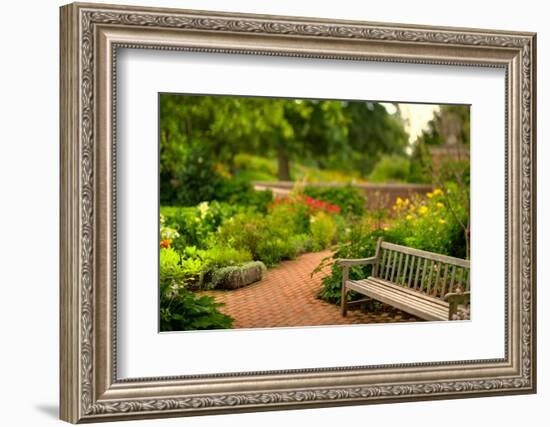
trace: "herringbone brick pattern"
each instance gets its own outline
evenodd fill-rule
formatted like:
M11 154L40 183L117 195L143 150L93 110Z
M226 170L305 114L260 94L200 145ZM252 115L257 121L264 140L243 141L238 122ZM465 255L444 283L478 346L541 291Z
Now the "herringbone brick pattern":
M226 291L222 290L207 291L201 292L215 297L216 301L226 304L220 310L234 318L233 328L255 328L301 326L334 325L414 321L418 319L401 311L390 308L379 313L366 313L359 310L349 310L347 317L342 317L338 306L324 302L316 297L321 285L321 279L326 272L320 272L311 277L311 273L318 265L322 259L330 255L330 251L305 254L294 260L282 262L279 266L268 270L261 281L239 289Z

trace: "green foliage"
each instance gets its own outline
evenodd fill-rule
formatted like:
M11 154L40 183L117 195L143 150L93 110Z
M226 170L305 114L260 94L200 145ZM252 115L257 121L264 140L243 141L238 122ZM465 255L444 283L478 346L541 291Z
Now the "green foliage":
M160 332L177 331L219 329L224 329L231 328L233 319L219 311L219 307L223 305L214 301L214 297L203 295L200 296L184 288L178 288L168 293L161 293L160 308Z
M186 206L193 206L203 202L215 201L256 207L261 210L265 210L266 205L272 200L272 194L270 190L256 192L246 177L226 177L221 175L218 167L214 164L212 155L203 144L197 147L191 148L183 159L175 176L170 182L161 185L161 203L170 202L175 205Z
M252 255L247 249L238 249L227 246L214 246L206 250L197 253L209 269L214 269L223 267L239 265L247 262L252 261Z
M277 181L277 161L266 158L245 153L238 153L234 159L234 166L238 177L246 179L250 181Z
M358 216L363 214L366 201L364 192L360 189L351 185L347 185L345 186L306 186L303 190L304 194L315 199L324 201L340 207L343 215L352 214Z
M223 221L229 218L241 209L239 206L215 201L210 203L204 202L192 207L161 206L160 212L164 221L164 226L176 230L179 235L177 238L173 239L172 246L179 250L183 250L187 246L195 246L202 249L205 248L210 234L216 231Z
M182 258L178 252L171 248L161 248L159 255L159 267L161 292L165 292L169 287L179 287L191 285L200 280L203 264L200 260L192 258Z
M408 134L404 131L403 121L397 108L396 114L389 114L384 106L378 103L368 102L348 102L345 107L345 114L348 119L348 135L350 147L347 153L347 158L343 161L347 169L359 171L362 177L367 177L382 155L387 154L403 155L408 142Z
M215 302L213 298L205 296L199 296L188 290L187 286L198 280L201 273L201 261L194 259L181 259L180 255L172 248L162 248L160 252L159 266L160 274L160 331L206 329L221 329L231 327L232 319L218 311L219 304Z
M216 236L216 241L222 241L233 247L249 251L252 255L253 259L262 261L267 265L273 265L281 260L295 257L297 252L290 244L289 238L295 231L295 227L291 219L286 219L281 215L262 215L258 213L250 212L238 214L224 223L220 228Z
M414 146L410 161L410 171L408 181L414 183L432 183L432 172L433 168L432 161L428 148L428 144L425 143L422 138L419 138Z
M419 198L410 202L397 200L396 205L398 216L393 226L386 231L387 240L400 244L432 252L463 258L467 258L465 236L459 222L466 222L469 214L465 206L459 203L457 186L449 183L445 189L436 189L432 193L428 193L426 198Z
M225 180L215 169L213 159L206 145L199 142L187 149L186 154L178 165L173 177L169 182L161 183L161 203L169 202L172 204L184 206L191 206L206 201L214 200L218 198L218 193L224 188Z
M168 248L164 249L164 248L160 250L159 259L159 263L160 275L163 280L165 280L164 285L169 285L175 282L179 284L185 284L185 272L182 268L180 262L181 257L174 249Z
M391 182L405 182L409 179L410 169L410 161L406 157L395 155L384 155L377 163L369 176L369 181L380 183Z
M377 227L377 219L366 216L352 227L347 241L339 245L332 259L345 258L361 258L374 256L377 239L382 236L386 241L428 251L452 256L460 258L467 258L466 236L461 225L468 222L469 210L463 202L461 191L455 183L448 183L444 189L437 189L423 197L418 197L412 200L403 200L399 198L393 208L395 216L393 220L387 218L390 224L382 228ZM322 299L334 303L339 303L341 295L341 270L340 266L332 265L331 273L322 280L323 287L319 295ZM356 279L366 278L370 273L371 266L358 266L350 269L350 279ZM332 260L327 258L317 269L318 272ZM358 297L350 292L350 300Z
M334 241L337 229L333 217L326 213L321 211L312 216L310 222L310 226L313 243L311 248L315 251L319 251L328 248Z
M229 179L224 179L221 184L215 197L216 200L222 201L234 205L248 206L256 208L261 211L265 211L268 205L273 199L272 192L271 190L255 191L249 181L240 177Z
M316 230L316 237L311 234L309 210L305 204L297 200L295 202L276 204L271 207L266 214L255 211L240 212L224 222L212 238L214 242L223 242L231 247L250 252L254 260L260 260L270 267L285 259L293 259L298 255L321 245L326 246L323 239L322 232ZM336 225L327 213L320 221L319 229L330 220L330 241L332 241L336 232Z
M375 251L377 239L385 234L383 230L374 228L370 218L366 217L351 227L348 240L339 244L333 256L324 259L314 272L318 272L335 260L341 258L359 258L372 256ZM339 304L341 299L342 268L332 263L331 273L322 279L322 287L318 296L322 299L330 303ZM350 268L349 277L353 280L358 280L367 277L371 274L371 265L365 266L358 266ZM350 291L348 298L352 301L360 296Z
M231 247L244 249L250 252L255 260L258 254L257 248L263 237L266 228L263 221L263 217L260 213L254 212L240 212L223 223L223 224L218 230L214 238L218 242L223 242Z
M160 99L160 193L162 204L190 206L204 201L229 200L224 186L232 186L231 176L240 178L244 181L257 180L290 180L292 173L299 179L308 178L341 182L367 175L383 153L402 153L408 140L399 113L389 114L384 106L378 103L355 101L303 100L225 96L205 96L161 94ZM269 159L260 160L250 155L261 153Z

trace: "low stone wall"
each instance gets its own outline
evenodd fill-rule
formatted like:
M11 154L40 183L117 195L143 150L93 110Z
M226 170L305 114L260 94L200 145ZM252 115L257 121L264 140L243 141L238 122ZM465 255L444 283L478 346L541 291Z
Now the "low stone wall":
M397 197L401 197L402 199L409 198L416 194L425 194L433 190L434 186L430 184L387 183L386 184L364 183L352 184L352 185L363 190L366 197L366 205L367 209L373 209L390 208L394 204ZM290 181L279 181L271 182L257 181L253 183L255 190L271 189L276 196L283 196L289 194L295 183ZM307 186L315 186L324 187L331 186L335 187L344 186L348 184L332 183L308 183Z

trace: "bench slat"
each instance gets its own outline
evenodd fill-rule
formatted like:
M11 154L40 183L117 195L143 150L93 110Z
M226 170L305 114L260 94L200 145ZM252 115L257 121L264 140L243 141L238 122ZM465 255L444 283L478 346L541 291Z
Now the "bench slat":
M411 288L411 284L414 272L414 263L416 258L415 256L411 256L411 263L410 263L408 279L407 283L407 287Z
M389 252L388 250L384 249L384 255L383 266L383 270L379 275L379 277L384 277L382 276L387 275L388 264Z
M457 267L455 266L452 267L451 278L450 283L446 291L446 293L448 293L452 291L454 285L456 272Z
M354 281L359 283L364 282L370 282L378 284L376 285L384 286L390 289L401 292L407 295L412 298L417 298L425 300L435 305L446 308L448 307L448 303L441 299L429 296L424 293L401 286L375 278L369 277L368 279L364 279L359 281Z
M428 263L428 259L426 257L424 260L422 271L422 276L419 289L421 292L425 287L425 282L427 267Z
M418 282L420 270L420 267L422 262L422 258L418 257L417 258L417 267L414 284L414 289L418 289Z
M464 270L465 269L461 268L459 269L460 273L459 278L457 278L457 286L463 289ZM451 292L454 292L454 289L451 289Z
M436 307L428 302L420 299L413 301L407 296L396 290L391 290L374 282L364 281L360 283L351 280L348 284L349 288L382 302L390 305L408 313L426 320L448 320L448 309L441 307Z
M387 256L385 272L384 276L387 280L389 277L389 271L391 267L392 252L388 250L387 251Z
M377 296L384 297L384 302L394 306L395 302L400 304L399 308L404 311L411 312L403 308L403 306L408 306L424 313L436 314L438 317L446 319L448 316L448 308L431 305L427 301L419 299L415 300L411 300L410 297L401 293L373 283L369 282L359 285L350 282L350 288L362 293L373 298L375 298L372 293L376 293ZM418 316L423 318L423 316Z
M447 320L449 316L449 309L429 304L426 300L418 299L411 301L410 297L401 293L390 290L384 287L373 286L367 285L367 286L371 291L375 291L377 295L385 297L387 301L391 301L390 305L395 306L396 303L401 304L398 308L402 309L404 311L409 312L411 311L403 307L408 307L414 309L425 314L429 314L431 316L436 316L441 319ZM418 317L425 318L425 315L418 315Z
M397 250L392 253L394 254L393 259L392 268L391 272L390 281L393 281L394 279L396 266L398 254Z
M430 267L428 279L426 286L426 294L430 295L429 294L431 289L433 272L434 270L434 265L435 263L433 259L431 260L430 261Z
M442 298L445 294L446 284L447 283L448 269L449 265L447 264L445 264L445 268L443 277L443 281L440 293L440 297Z
M401 279L401 270L403 258L403 253L400 253L399 256L398 266L396 279L395 280L396 283L400 283Z
M411 255L407 254L405 256L405 262L403 270L402 279L401 284L405 286L406 286L407 280L408 267L409 267L408 263L409 263L410 256Z
M381 244L381 248L389 249L395 251L418 256L432 260L455 265L465 268L470 268L470 261L445 255L430 252L412 248L383 241Z

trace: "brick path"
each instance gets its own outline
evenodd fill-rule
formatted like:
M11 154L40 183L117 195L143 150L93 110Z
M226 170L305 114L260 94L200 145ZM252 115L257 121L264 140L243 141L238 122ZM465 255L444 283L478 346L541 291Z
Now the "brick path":
M276 267L267 271L261 281L236 290L218 290L201 292L215 297L217 301L225 304L220 310L234 318L233 328L250 328L328 325L415 321L415 317L394 309L389 308L380 313L365 313L358 310L348 310L347 317L342 317L338 306L324 302L316 297L321 285L321 279L328 269L311 277L310 275L322 259L330 255L330 251L304 254L295 260L285 261Z

